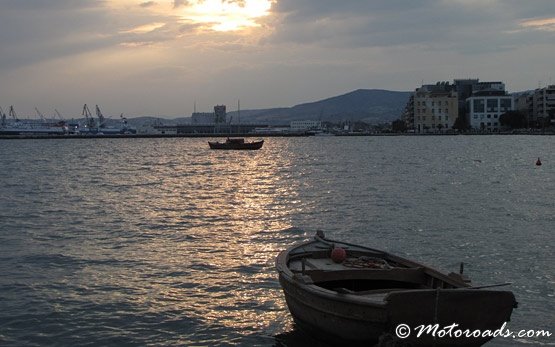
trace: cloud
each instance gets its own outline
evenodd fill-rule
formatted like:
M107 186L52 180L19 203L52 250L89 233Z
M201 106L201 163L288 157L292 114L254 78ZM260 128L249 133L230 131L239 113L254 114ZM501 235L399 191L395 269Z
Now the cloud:
M2 51L0 58L0 71L12 69L46 61L127 44L165 42L178 36L178 20L173 16L156 11L157 3L153 1L144 2L136 6L128 6L129 3L94 0L59 0L55 1L43 0L27 1L5 0L0 3L0 36ZM138 39L137 35L149 36Z
M154 6L157 4L155 1L146 1L148 2L144 2L139 5L141 7L146 8Z
M383 47L405 45L419 46L437 50L445 49L458 51L462 53L475 53L506 49L525 42L544 42L548 37L527 35L514 31L519 28L521 19L525 16L544 14L548 11L555 14L554 1L539 0L532 6L525 2L493 0L483 1L457 0L437 0L405 1L400 0L382 1L367 1L347 0L339 2L330 0L280 0L272 9L281 18L274 33L263 42L271 44L284 44L291 43L317 45L323 45L329 47Z
M184 6L190 6L190 4L188 0L174 0L173 8L178 8Z
M539 30L554 31L555 31L555 17L550 17L552 18L541 18L529 19L521 21L520 25L523 27L527 28L531 28Z
M158 29L162 28L167 24L159 22L154 22L152 23L146 24L138 26L128 30L121 31L121 34L122 33L143 34L152 32Z
M111 44L111 37L109 25L102 25L100 30L98 23L105 23L106 17L101 2L92 0L74 1L65 0L53 2L40 0L31 2L23 1L3 1L0 6L0 37L3 50L0 56L0 70L24 65L43 60L86 51Z
M431 81L462 77L504 80L511 89L511 79L521 89L532 88L552 70L555 35L555 0L534 0L533 4L520 0L341 0L274 0L263 15L252 18L254 25L245 30L224 32L213 30L220 22L218 7L205 6L219 16L208 16L197 22L189 16L200 1L240 11L261 2L246 0L32 0L0 0L0 95L11 103L24 103L62 99L83 101L91 95L111 102L113 108L130 113L144 111L182 115L182 108L204 98L207 105L231 98L251 99L249 107L289 106L299 102L332 96L357 88L413 89L421 80Z

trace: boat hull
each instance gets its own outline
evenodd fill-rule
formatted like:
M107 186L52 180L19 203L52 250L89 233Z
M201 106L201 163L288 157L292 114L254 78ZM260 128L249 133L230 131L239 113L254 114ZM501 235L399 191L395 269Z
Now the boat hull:
M31 128L32 127L26 128L12 128L7 127L3 128L0 128L0 135L62 135L68 133L67 129L59 127L55 127Z
M264 141L256 141L258 142L242 143L228 143L212 142L208 142L210 147L210 149L221 150L258 150L262 148Z
M384 305L363 305L359 303L340 300L334 300L324 296L311 293L284 276L280 276L279 280L284 292L287 305L296 324L302 330L317 338L338 344L346 342L353 343L377 342L379 338L386 329L387 321L387 315Z
M411 346L480 346L494 337L493 333L499 330L509 320L516 301L512 292L495 290L474 289L464 282L442 274L416 263L383 252L381 255L389 261L396 261L398 265L411 266L404 269L365 271L354 270L340 271L332 271L338 264L332 265L332 269L322 271L309 268L321 257L323 245L316 242L308 242L281 252L276 261L281 286L290 312L298 327L317 338L338 344L360 344L373 345L382 341L402 341ZM349 276L354 273L364 277L366 281L373 278L377 281L400 284L399 279L392 282L394 276L402 276L408 280L411 272L421 274L412 278L415 282L421 278L427 280L417 288L381 289L356 292L334 287L346 283L344 275ZM401 324L406 324L412 332L407 338L399 339L396 335L396 328ZM306 271L297 267L293 272L289 267L290 263L297 262L306 257ZM470 334L477 330L486 334L468 337L457 335L459 331L466 334L466 329ZM439 331L453 324L457 324L448 335ZM332 287L319 281L327 276L336 276L326 283L333 283ZM348 251L359 254L364 254L358 245ZM428 284L431 278L440 285L436 288ZM374 257L379 256L375 249L368 252ZM345 243L346 248L353 246ZM431 330L424 329L429 326Z

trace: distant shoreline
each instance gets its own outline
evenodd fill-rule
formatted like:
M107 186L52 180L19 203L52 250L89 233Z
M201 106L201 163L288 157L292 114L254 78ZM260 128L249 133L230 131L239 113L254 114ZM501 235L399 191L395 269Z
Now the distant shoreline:
M255 134L247 133L245 134L122 134L100 135L10 135L0 135L0 140L19 139L23 140L28 139L89 139L118 138L122 139L137 138L215 138L238 137L312 137L312 135L302 134ZM408 136L412 137L427 136L485 136L492 135L496 136L505 135L513 136L518 135L523 135L546 136L555 135L555 132L502 132L498 133L433 133L425 134L403 133L360 133L338 134L332 137L358 137L365 136L369 137L382 136Z

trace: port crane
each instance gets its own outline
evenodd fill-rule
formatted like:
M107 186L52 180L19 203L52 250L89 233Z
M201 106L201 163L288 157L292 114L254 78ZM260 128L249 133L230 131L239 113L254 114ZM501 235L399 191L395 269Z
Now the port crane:
M39 116L43 123L47 122L46 121L46 119L43 114L39 111L37 107L35 107L35 110L38 116Z
M86 125L88 129L89 127L89 131L95 128L96 128L96 123L86 103L83 108L82 114L86 119Z
M13 106L14 105L10 106L9 115L10 117L14 117L12 118L17 122L21 121L19 120Z
M101 127L105 125L106 119L102 113L98 105L96 105L96 114L99 120L99 127Z
M6 116L2 108L0 107L1 126L4 127L7 125L7 124Z
M56 109L54 109L54 110L56 114L59 118L60 120L65 121L65 119L61 116L60 112Z

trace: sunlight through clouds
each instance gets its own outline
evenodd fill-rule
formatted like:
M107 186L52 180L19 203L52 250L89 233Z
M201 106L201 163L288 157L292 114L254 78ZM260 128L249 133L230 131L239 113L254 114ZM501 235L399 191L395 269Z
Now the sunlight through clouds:
M179 7L179 14L184 21L198 24L202 24L214 31L234 31L261 26L256 20L269 15L272 2L269 0L248 0L240 1L206 0L196 0L194 1L188 1L186 5Z
M156 30L165 26L165 23L149 23L151 24L141 25L129 30L121 31L121 33L129 33L142 34L151 32Z
M527 28L531 28L539 30L551 31L555 31L555 17L551 17L553 18L539 18L529 19L521 21L520 25L523 27Z

